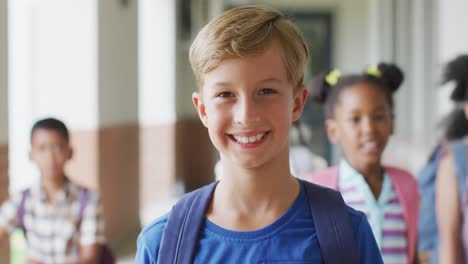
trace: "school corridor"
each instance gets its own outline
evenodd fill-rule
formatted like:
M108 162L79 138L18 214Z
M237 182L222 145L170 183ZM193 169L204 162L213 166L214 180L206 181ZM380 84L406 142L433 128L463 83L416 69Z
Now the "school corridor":
M405 72L405 82L396 95L395 130L384 157L385 163L399 166L415 173L423 166L438 137L437 123L454 106L449 100L450 89L440 86L442 65L460 53L468 53L467 14L468 0L166 0L0 0L0 201L38 181L38 172L29 159L30 127L38 119L51 116L63 120L70 129L74 156L66 171L73 181L100 191L104 208L107 239L122 263L132 263L136 247L136 238L142 227L168 211L179 195L215 180L214 167L218 157L193 107L191 96L196 87L188 57L190 44L201 27L224 10L237 6L255 4L271 6L291 17L305 35L311 54L305 77L306 83L323 70L337 67L343 73L360 71L366 66L385 61L397 63ZM307 103L302 120L313 134L310 149L332 164L337 161L340 153L328 143L323 126L323 108ZM8 263L8 248L0 250L0 263Z

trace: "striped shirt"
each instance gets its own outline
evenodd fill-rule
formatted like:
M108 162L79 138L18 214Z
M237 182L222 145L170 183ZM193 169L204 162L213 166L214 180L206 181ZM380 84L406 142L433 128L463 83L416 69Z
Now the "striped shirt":
M393 187L389 176L385 173L383 177L383 183L381 193L376 200L370 188L362 175L349 165L346 161L341 161L340 166L339 189L346 203L355 209L364 212L367 216L378 245L381 251L384 263L389 264L404 264L408 263L407 246L407 228L402 209L397 195Z
M32 187L24 205L24 225L27 233L28 257L35 260L45 263L67 263L77 261L79 254L79 247L97 243L100 244L105 243L104 234L104 228L102 214L99 197L96 192L89 191L88 199L82 216L80 230L77 230L80 204L79 198L80 192L84 189L66 180L63 191L59 195L56 204L52 204L47 201L47 197L43 188L39 186ZM18 225L18 209L22 196L22 192L14 195L1 206L0 211L0 227L11 233Z

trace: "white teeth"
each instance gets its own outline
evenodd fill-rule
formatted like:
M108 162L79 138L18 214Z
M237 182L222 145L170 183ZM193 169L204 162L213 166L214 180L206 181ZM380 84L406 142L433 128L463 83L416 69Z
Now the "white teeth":
M247 137L238 136L234 136L235 140L242 144L253 143L260 141L264 136L266 134L262 133L264 134L259 134L255 136Z
M366 148L373 148L377 147L377 143L375 142L367 142L363 144L363 147Z

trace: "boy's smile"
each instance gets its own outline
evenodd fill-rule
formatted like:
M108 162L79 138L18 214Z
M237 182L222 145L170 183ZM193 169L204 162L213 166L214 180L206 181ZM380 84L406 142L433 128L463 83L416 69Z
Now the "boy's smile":
M292 85L288 78L287 71L282 58L282 51L279 45L273 44L263 52L248 58L232 58L223 60L216 68L203 76L203 87L193 95L193 100L203 124L207 127L211 140L220 153L223 160L245 168L252 168L264 165L280 157L288 162L289 131L291 124L300 117L307 92L303 87L295 93Z
M267 136L269 132L269 131L260 132L258 131L255 131L251 132L241 132L233 134L230 135L231 139L235 141L235 142L243 147L248 148L252 148L256 147L262 143L263 143Z

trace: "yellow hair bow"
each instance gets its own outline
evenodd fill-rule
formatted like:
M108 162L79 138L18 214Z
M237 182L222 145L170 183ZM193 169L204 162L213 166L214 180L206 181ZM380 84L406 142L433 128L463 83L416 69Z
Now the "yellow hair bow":
M377 66L371 66L367 68L365 72L366 74L379 78L381 77L381 72L378 68Z
M331 71L329 71L331 72L327 75L325 79L328 85L329 84L331 86L337 85L336 84L341 76L341 74L339 70L335 69Z

